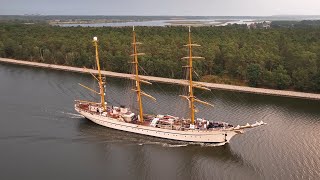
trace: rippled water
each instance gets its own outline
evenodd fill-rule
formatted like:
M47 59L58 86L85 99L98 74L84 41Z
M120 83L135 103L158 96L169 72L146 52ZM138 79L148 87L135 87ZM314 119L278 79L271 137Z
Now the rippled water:
M176 142L122 132L101 127L79 116L73 109L73 100L78 99L98 99L94 95L77 85L78 82L92 86L98 85L88 75L9 65L0 64L0 173L0 179L151 179L320 179L320 102L314 101L246 94L222 91L198 92L203 99L216 104L214 109L199 107L198 117L204 117L216 120L227 121L235 125L264 120L268 125L247 131L245 134L234 137L229 144L222 146ZM155 103L145 99L145 113L168 113L184 117L187 111L185 107L186 103L176 96L181 93L179 87L167 85L144 86L145 91L153 95L159 100ZM122 80L109 80L107 95L110 102L116 104L134 104L134 99L129 92L131 88L128 81Z

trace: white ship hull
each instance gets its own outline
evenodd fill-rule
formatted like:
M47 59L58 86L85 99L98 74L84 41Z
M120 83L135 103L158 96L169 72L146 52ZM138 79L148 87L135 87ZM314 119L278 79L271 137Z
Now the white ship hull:
M123 131L139 134L172 140L192 142L209 143L220 143L224 142L228 143L232 137L237 134L242 133L238 130L226 130L228 129L210 130L206 131L202 130L189 130L181 131L168 129L164 129L150 126L145 126L126 122L122 122L117 119L109 117L102 116L97 114L92 114L86 111L83 111L78 108L75 108L76 111L88 119L97 124L110 128Z

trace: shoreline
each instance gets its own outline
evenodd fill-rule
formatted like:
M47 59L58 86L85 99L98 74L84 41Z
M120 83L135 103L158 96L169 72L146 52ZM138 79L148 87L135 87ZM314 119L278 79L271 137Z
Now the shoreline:
M247 93L256 94L276 96L296 98L303 99L316 100L320 100L320 94L308 93L292 91L284 90L279 90L260 88L256 88L243 86L239 86L222 84L199 82L195 81L196 83L200 83L205 86L211 89L215 89L231 91ZM85 73L90 74L83 68L60 65L42 63L34 62L4 58L0 58L0 63L5 63L30 66L33 67L38 67L59 70L68 71L72 72ZM150 76L146 76L140 75L143 79L155 82L183 85L188 85L187 81L182 79L174 79L159 77ZM113 72L109 71L101 71L102 74L108 76L121 78L125 78L129 79L133 76L130 74ZM88 71L94 74L98 74L98 71L93 69L88 69Z

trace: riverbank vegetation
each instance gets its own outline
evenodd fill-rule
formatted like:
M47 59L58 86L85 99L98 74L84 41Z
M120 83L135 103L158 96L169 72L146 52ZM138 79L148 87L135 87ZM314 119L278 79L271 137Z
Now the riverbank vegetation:
M249 29L241 25L222 27L196 27L192 28L194 42L203 46L194 49L195 55L203 56L206 60L197 60L194 64L197 73L196 78L203 81L279 89L292 89L309 92L320 92L320 28L307 26L291 27L282 27L267 29ZM100 47L100 56L103 67L107 70L118 72L130 72L130 65L132 49L131 45L132 37L132 27L117 28L113 27L66 27L52 26L45 24L24 24L9 22L0 24L0 57L19 59L23 60L82 67L94 67L94 49L91 42L93 36L98 36ZM187 56L187 50L183 45L187 43L187 27L136 27L138 41L144 43L139 46L139 52L147 53L140 58L140 65L148 75L172 78L184 78L183 67L187 63L181 57Z

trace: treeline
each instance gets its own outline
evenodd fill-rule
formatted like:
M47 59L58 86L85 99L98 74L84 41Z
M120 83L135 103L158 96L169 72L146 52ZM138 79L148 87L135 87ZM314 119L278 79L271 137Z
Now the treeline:
M304 20L300 21L272 21L271 26L273 28L304 28L316 27L320 27L320 20Z
M192 27L193 42L203 46L194 49L194 55L205 57L205 60L196 60L194 65L198 80L221 83L236 84L279 89L292 89L310 92L320 92L320 28L283 28L261 29L248 29L243 26L234 26L222 27ZM3 57L48 63L82 67L94 67L94 49L92 43L92 36L98 36L100 47L100 56L103 66L107 70L119 72L130 72L130 65L132 49L132 27L113 28L109 27L62 27L37 24L30 25L10 23L0 23L0 56ZM187 27L136 27L138 41L144 43L139 46L139 51L147 54L140 58L140 65L148 75L175 78L184 78L183 67L187 63L181 57L187 56L187 50L183 45L187 43Z

